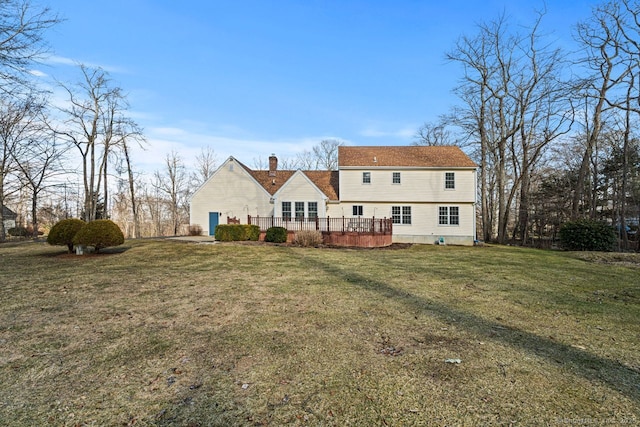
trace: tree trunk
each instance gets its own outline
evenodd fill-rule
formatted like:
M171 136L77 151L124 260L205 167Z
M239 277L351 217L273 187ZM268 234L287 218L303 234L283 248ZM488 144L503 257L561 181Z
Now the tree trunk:
M141 237L139 219L137 204L135 194L134 179L129 153L128 146L125 139L123 141L123 148L127 169L129 189L132 210L134 230L134 238L138 239Z

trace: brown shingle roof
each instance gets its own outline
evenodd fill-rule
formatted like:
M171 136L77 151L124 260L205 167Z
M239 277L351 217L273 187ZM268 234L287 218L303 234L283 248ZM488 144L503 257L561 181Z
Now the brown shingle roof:
M269 175L269 171L263 170L251 170L243 164L239 162L251 175L270 195L274 195L292 176L296 172L289 170L277 170L275 177ZM338 200L338 190L339 176L337 171L301 171L331 200Z
M270 195L274 195L286 182L294 173L295 171L282 170L278 170L275 177L269 175L269 171L263 170L249 170L249 172L260 185L263 186Z
M478 166L458 147L454 146L338 146L339 167L372 167L376 166L385 167L474 167Z
M330 200L338 200L339 175L338 171L302 171Z

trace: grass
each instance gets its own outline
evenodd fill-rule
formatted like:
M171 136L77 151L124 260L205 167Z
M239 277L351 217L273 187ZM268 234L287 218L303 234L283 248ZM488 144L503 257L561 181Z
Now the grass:
M186 426L235 425L523 425L640 424L640 271L638 258L615 259L581 254L498 247L415 246L396 250L321 249L241 244L194 244L166 241L126 241L125 246L97 256L66 255L62 248L36 243L0 245L0 419L2 425L123 425ZM461 359L461 363L445 363L447 359Z

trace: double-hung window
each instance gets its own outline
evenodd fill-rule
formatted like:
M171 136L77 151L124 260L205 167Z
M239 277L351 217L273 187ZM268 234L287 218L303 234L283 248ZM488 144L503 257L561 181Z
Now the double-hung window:
M459 207L455 206L439 206L439 225L452 225L456 226L459 225L460 218L459 215Z
M308 217L309 219L313 219L315 220L318 216L318 206L317 202L309 202L307 203Z
M448 190L454 190L455 188L455 173L453 172L446 172L445 175L445 189Z
M392 183L395 184L401 184L401 176L400 172L393 172L392 175Z
M354 216L362 216L363 214L363 206L361 205L353 205L352 210L353 217Z
M296 221L302 221L304 218L305 211L304 206L304 202L295 202L295 215Z
M412 221L411 206L392 206L392 210L391 214L392 218L392 222L395 224L411 224Z
M371 172L363 172L362 177L362 183L365 184L370 184L371 182Z
M282 216L284 220L290 220L291 218L291 202L282 202Z

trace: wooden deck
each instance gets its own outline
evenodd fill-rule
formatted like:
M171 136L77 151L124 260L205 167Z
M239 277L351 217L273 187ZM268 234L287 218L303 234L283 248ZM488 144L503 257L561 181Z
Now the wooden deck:
M259 225L261 232L260 240L263 240L267 229L271 227L282 227L288 230L288 242L294 242L296 231L305 230L319 230L323 236L323 243L327 245L338 246L365 247L384 247L392 244L392 231L393 227L392 220L387 218L365 218L359 217L349 218L345 217L335 218L307 218L257 217L248 216L248 224Z

